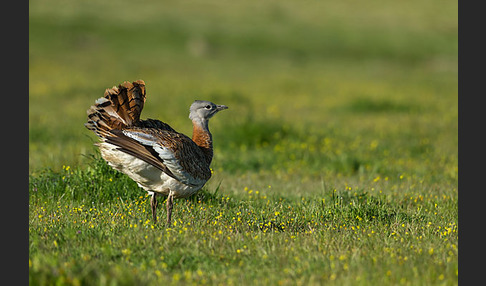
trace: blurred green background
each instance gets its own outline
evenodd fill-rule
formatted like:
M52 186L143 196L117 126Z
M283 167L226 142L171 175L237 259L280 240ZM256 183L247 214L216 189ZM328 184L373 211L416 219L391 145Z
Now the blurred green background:
M195 99L209 100L231 107L212 119L210 127L214 137L215 153L213 168L223 175L252 173L280 180L296 175L303 180L308 178L362 175L366 176L412 174L455 183L457 179L457 149L458 25L456 1L194 1L83 1L29 0L29 172L34 173L44 168L61 169L63 165L77 166L86 163L84 154L94 154L95 136L83 126L86 120L86 110L108 88L123 82L144 79L147 87L147 101L141 118L155 118L169 123L173 128L190 136L193 128L187 114L189 106Z

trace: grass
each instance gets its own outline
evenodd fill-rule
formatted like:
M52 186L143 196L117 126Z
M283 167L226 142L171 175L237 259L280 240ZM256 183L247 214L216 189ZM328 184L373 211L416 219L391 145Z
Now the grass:
M33 285L157 285L161 284L368 285L396 284L413 285L456 285L458 278L457 38L457 3L412 1L405 3L340 1L335 3L275 1L192 2L145 2L134 7L129 1L47 1L30 1L29 12L29 282ZM196 196L175 201L172 228L152 224L148 197L132 180L108 167L92 144L97 140L83 125L86 120L85 110L108 88L123 81L140 79L146 81L148 98L141 117L161 119L188 136L193 130L187 117L189 104L196 99L207 99L230 107L210 121L215 147L214 176ZM164 221L165 211L161 203L158 221Z
M404 176L396 178L378 177L371 181L337 188L323 187L313 195L283 194L272 185L258 190L246 185L236 195L226 195L223 189L210 190L206 188L191 198L176 201L173 228L166 228L160 224L154 225L151 220L149 198L144 192L138 191L135 183L111 169L99 158L83 170L73 170L66 166L61 174L48 171L30 181L30 281L32 285L56 283L77 284L164 284L182 282L201 284L319 284L325 283L346 284L454 284L458 274L457 256L458 252L457 197L451 192L431 192L426 184L411 186L412 179ZM158 214L163 222L165 213L162 207Z

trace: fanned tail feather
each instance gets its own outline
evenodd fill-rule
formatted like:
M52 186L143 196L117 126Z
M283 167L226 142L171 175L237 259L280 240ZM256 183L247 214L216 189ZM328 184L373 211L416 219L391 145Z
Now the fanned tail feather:
M115 85L113 88L105 90L104 97L97 100L94 105L87 110L88 117L88 121L85 125L87 128L95 132L99 137L106 137L111 130L116 129L121 129L140 125L140 115L144 105L146 97L145 90L145 84L143 80L138 80L131 83L127 81L117 87Z

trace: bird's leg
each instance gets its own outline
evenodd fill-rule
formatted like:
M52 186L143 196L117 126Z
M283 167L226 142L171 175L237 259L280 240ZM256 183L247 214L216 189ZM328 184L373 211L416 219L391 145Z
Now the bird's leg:
M170 227L171 225L171 219L173 204L173 192L171 191L168 196L167 199L166 207L167 209L167 226Z
M151 204L152 213L154 224L157 222L156 211L157 203L155 191L152 195L150 202Z

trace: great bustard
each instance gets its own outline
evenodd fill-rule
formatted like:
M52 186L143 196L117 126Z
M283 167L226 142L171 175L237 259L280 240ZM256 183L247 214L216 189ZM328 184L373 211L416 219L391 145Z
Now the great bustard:
M192 139L181 133L177 132L166 123L153 119L141 120L140 115L146 99L145 84L143 80L139 80L132 83L126 81L118 86L105 90L104 97L100 98L87 110L88 116L88 122L84 125L98 136L101 142L96 143L104 160L113 168L127 175L151 195L151 207L154 224L156 220L157 195L167 195L167 223L170 227L173 203L173 199L187 197L197 192L211 177L210 165L212 160L213 154L212 136L208 128L208 120L219 111L229 108L224 105L217 105L208 101L196 100L190 107L189 117L193 124L193 135Z

